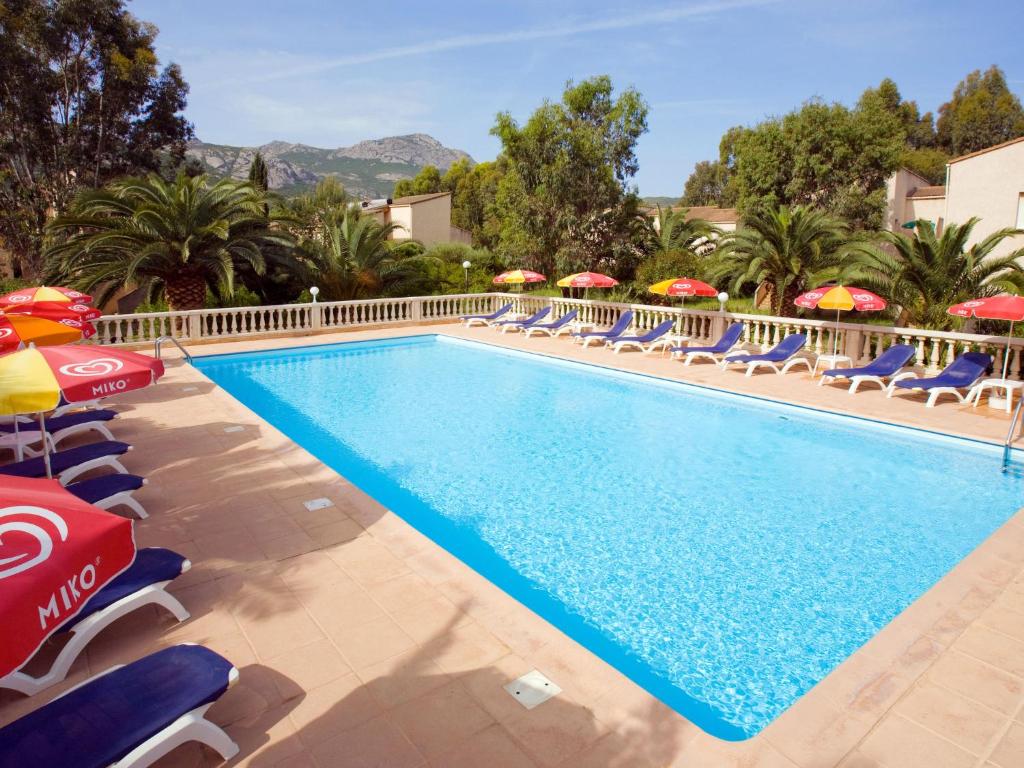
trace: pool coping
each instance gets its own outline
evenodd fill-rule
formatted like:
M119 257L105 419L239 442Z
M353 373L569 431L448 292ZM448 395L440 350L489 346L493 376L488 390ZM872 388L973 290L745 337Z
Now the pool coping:
M903 739L913 742L913 754L923 755L937 744L950 754L971 756L971 764L980 765L992 756L1003 736L1024 723L1024 696L983 753L967 750L955 723L952 727L935 706L915 709L915 693L937 687L947 699L984 708L983 695L954 690L930 671L947 655L964 656L1016 679L1024 692L1024 640L993 626L992 611L1024 612L1024 510L1017 512L954 568L753 739L732 743L696 736L680 750L679 764L820 766L825 765L899 765L898 756L908 749ZM325 345L353 339L353 333L339 333L335 340L278 337L257 342L224 342L226 350L260 351L293 347ZM357 334L368 340L437 333L476 340L474 334L435 325L421 329L404 327ZM976 636L982 631L1007 645L1018 642L1020 652L1001 656L988 652ZM936 434L997 445L996 441L950 429ZM625 364L630 358L609 357L607 362L589 363L614 370L639 373L626 365L611 365L614 360ZM806 405L762 394L761 400L800 408ZM686 381L689 385L737 394L735 390ZM248 408L237 403L267 430L275 429ZM915 424L893 420L896 426L928 432ZM212 384L199 370L189 367L190 375ZM571 357L541 351L544 355L577 361ZM445 557L456 559L439 545L433 545ZM700 763L700 757L714 756L714 762ZM809 408L844 415L840 410Z

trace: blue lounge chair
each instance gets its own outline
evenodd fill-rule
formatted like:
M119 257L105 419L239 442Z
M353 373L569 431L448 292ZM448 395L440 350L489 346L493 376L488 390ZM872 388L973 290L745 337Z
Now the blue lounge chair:
M896 389L928 391L929 395L925 407L934 407L936 401L942 394L952 394L961 402L965 402L970 393L961 395L960 390L969 389L983 376L992 364L992 357L986 354L967 351L958 357L935 377L925 378L918 378L916 373L908 372L893 377L887 391L887 397L891 397Z
M115 439L105 423L110 421L117 416L117 412L109 409L94 409L84 410L53 417L45 421L46 431L50 436L53 446L58 446L64 439L91 431L98 432L106 441ZM19 429L34 429L37 422L19 416ZM14 431L14 423L0 423L0 431L7 433Z
M475 324L479 324L489 326L494 322L510 311L513 306L512 302L502 306L494 312L486 315L472 315L464 316L460 318L467 328Z
M230 662L207 648L196 645L175 645L96 676L0 730L0 768L25 768L29 766L71 768L146 767L181 744L196 740L211 747L226 760L238 754L238 747L222 729L205 718L206 712L238 678L238 671Z
M674 326L674 320L666 320L656 326L652 329L643 334L628 336L624 335L607 339L606 344L611 346L617 355L622 349L636 346L643 354L648 354L658 347L670 344L670 340L664 338Z
M578 314L578 310L572 310L552 322L533 324L524 329L524 333L528 337L535 332L539 334L543 333L550 337L554 337L559 335L564 331L571 331L571 324L576 318Z
M895 344L890 347L866 366L826 370L822 375L819 381L819 386L823 385L826 381L831 382L838 378L849 380L850 384L848 394L855 394L860 384L868 382L877 384L881 389L885 390L887 386L885 379L896 375L916 354L915 346L903 344Z
M166 591L166 587L176 578L190 569L190 561L173 551L161 548L139 549L131 566L93 595L73 618L60 627L57 633L70 633L70 638L62 648L47 672L36 677L18 670L0 679L0 688L6 688L28 695L33 695L65 679L73 663L93 638L118 619L146 605L159 605L171 612L179 622L188 619L190 614L175 597Z
M621 336L627 329L632 322L634 315L633 310L626 310L620 314L614 325L608 331L593 331L577 333L573 334L574 337L582 340L584 347L588 346L591 341L604 342L611 338Z
M131 445L117 441L100 441L63 450L50 454L50 462L53 475L65 485L80 475L100 467L109 467L120 474L128 474L128 470L116 459L131 449ZM24 477L37 478L46 477L45 460L42 456L0 466L0 475L4 474Z
M730 325L715 344L710 346L694 347L677 346L672 348L671 352L684 360L684 365L690 365L693 359L707 358L718 364L721 357L729 353L741 338L744 328L742 323L737 322Z
M551 313L551 306L542 308L527 318L519 320L507 320L494 323L492 327L499 327L502 333L512 330L519 331L539 323Z
M126 506L140 519L148 518L148 514L142 505L131 494L145 485L147 481L142 477L132 474L116 474L107 474L70 483L66 486L67 490L84 501L105 510L110 510L119 506Z
M812 371L810 359L803 357L793 357L802 350L807 341L805 333L790 334L768 352L761 354L743 354L728 356L724 358L721 365L724 371L731 363L747 364L746 376L750 377L757 368L761 366L769 367L777 374L784 374L795 365L802 364L806 366L808 371ZM780 370L779 364L783 364Z

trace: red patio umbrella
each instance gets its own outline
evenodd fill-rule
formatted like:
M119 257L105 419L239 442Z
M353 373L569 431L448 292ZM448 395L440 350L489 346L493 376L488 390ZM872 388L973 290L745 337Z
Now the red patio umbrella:
M1012 336L1014 323L1024 320L1024 297L1008 294L993 297L974 299L951 306L947 311L951 315L964 318L975 317L986 319L1008 320L1010 324L1003 364L1002 379L1006 380L1010 350L1010 344Z
M85 503L64 489L58 481L5 477L0 486L0 627L0 678L16 670L33 656L44 641L66 622L77 614L88 599L134 562L135 546L131 521Z
M91 303L92 297L79 291L63 287L52 287L43 286L17 290L0 296L0 306L19 305L34 302L51 302L85 304Z
M91 321L99 318L103 315L100 310L83 303L66 303L47 301L29 302L19 304L12 304L0 309L4 313L8 315L14 314L35 316L60 322L66 319L72 319L82 321Z
M613 287L619 284L617 280L607 275L601 273L587 272L571 274L557 281L557 285L560 287L586 288L608 288Z

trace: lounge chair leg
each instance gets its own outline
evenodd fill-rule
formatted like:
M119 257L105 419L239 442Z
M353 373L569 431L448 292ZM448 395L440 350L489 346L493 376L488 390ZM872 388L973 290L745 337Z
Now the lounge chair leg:
M126 506L133 512L138 519L144 519L148 518L148 514L142 505L135 499L131 496L130 492L121 492L100 501L95 505L100 508L108 511L119 506Z
M150 585L127 596L82 621L72 629L70 638L45 674L35 678L18 671L0 679L0 688L8 688L27 695L34 695L65 679L72 665L91 640L115 621L147 604L159 605L171 612L179 622L187 620L191 615L178 600L166 590L169 580ZM191 564L186 560L181 572L187 571Z
M117 768L142 768L155 762L181 745L193 741L198 741L209 746L220 754L224 760L228 760L238 754L240 747L228 736L225 731L205 718L205 713L212 704L206 704L184 715L136 748L117 763Z

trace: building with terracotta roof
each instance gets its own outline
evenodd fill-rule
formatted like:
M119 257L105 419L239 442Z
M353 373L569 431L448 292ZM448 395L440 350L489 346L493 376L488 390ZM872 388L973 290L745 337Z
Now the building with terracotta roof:
M372 215L383 224L396 224L397 228L390 237L395 240L416 240L428 247L440 243L472 243L471 233L451 224L451 192L439 192L395 198L361 202L362 213Z

